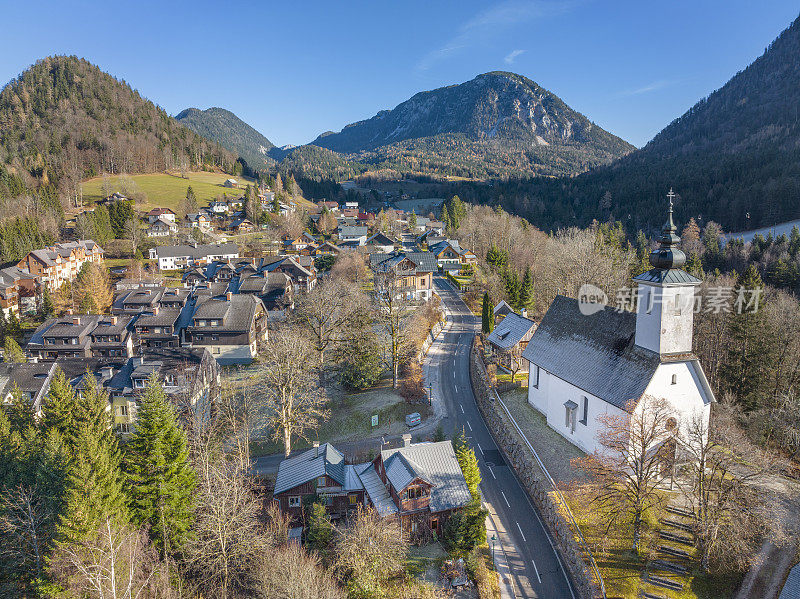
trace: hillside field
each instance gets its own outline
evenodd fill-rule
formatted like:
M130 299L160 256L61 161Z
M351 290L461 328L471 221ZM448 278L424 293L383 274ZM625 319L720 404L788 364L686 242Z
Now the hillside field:
M243 186L254 181L241 176L232 177L239 182L240 188L225 188L222 183L232 176L222 173L200 171L188 173L187 178L182 178L176 174L167 173L115 176L110 177L112 192L117 191L134 198L141 196L144 200L136 202L136 210L146 212L155 207L167 207L178 213L181 200L185 197L188 186L192 187L200 207L207 206L210 201L226 193L230 197L238 197L244 193ZM106 196L103 192L104 177L95 177L82 183L84 202L87 206L100 200ZM298 197L295 202L300 206L309 207L312 203ZM133 181L133 189L129 188Z
M223 173L207 172L189 172L187 179L168 173L115 176L109 177L112 192L119 191L129 197L141 197L145 200L136 204L137 210L148 211L155 207L167 207L178 213L181 200L185 197L187 189L191 185L200 207L207 205L209 201L224 194L235 198L244 191L240 189L223 187L223 182L232 176ZM103 190L104 177L96 177L82 183L85 204L95 203L105 197ZM237 175L236 180L243 184L253 182ZM131 190L131 180L134 186Z

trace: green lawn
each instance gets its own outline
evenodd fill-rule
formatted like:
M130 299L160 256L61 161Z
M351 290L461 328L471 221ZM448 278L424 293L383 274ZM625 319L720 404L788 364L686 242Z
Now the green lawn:
M188 179L184 179L179 176L167 173L134 175L128 177L135 183L136 190L146 196L145 202L137 205L138 210L148 211L154 207L167 207L178 213L181 200L185 197L188 186L192 187L199 205L203 206L216 197L226 194L230 197L237 197L242 193L243 189L227 188L221 184L230 176L223 173L193 172L188 174ZM103 198L103 177L97 177L83 182L82 186L85 203L95 202ZM120 177L110 176L113 191L121 190ZM244 177L235 177L240 184L249 182Z
M222 183L232 176L222 173L200 171L188 173L186 180L177 174L164 173L154 174L145 174L125 176L135 182L135 189L146 196L145 200L137 205L137 209L145 212L155 207L169 208L178 213L181 200L185 197L188 186L192 187L200 207L207 205L209 201L224 194L229 197L240 197L244 190L243 188L225 188ZM97 177L83 182L82 186L84 199L87 204L103 199L103 177ZM110 176L112 191L121 191L121 178L117 176ZM253 181L241 176L233 177L243 186ZM300 198L296 203L308 207L312 203ZM129 195L135 195L130 189Z
M317 431L320 443L333 442L355 441L370 437L379 437L383 435L397 435L404 432L414 433L414 429L409 429L405 424L405 416L414 412L420 412L423 422L433 413L427 404L409 404L395 391L391 388L391 379L382 379L376 387L360 393L350 393L331 398L328 404L331 414L330 419L320 424ZM253 455L264 455L282 451L282 445L271 441L260 441L253 444ZM293 449L303 449L311 445L302 439L296 439ZM379 426L372 428L371 423L372 415L378 415Z
M656 574L684 582L683 591L670 591L652 586L642 581L641 576L650 555L654 556L658 545L674 545L657 536L659 518L668 514L664 512L652 513L648 516L639 555L632 551L632 537L629 525L617 526L607 531L602 516L591 501L589 489L586 485L572 484L564 494L579 527L592 551L603 578L607 596L622 599L638 599L641 590L672 599L723 599L731 597L740 579L738 575L710 575L699 572L697 560L690 562L690 570L686 576L660 573ZM674 544L679 549L687 550L694 555L694 548Z

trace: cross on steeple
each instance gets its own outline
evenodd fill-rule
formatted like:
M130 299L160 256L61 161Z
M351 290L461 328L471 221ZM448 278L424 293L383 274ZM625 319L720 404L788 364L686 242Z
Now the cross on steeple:
M676 195L671 187L669 192L668 192L667 196L669 200L669 205L670 211L672 211L674 198L676 197Z

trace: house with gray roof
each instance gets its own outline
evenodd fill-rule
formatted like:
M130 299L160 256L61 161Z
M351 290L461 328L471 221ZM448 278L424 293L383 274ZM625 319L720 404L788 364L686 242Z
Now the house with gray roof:
M448 517L455 511L467 506L472 499L451 441L411 444L411 435L404 435L402 447L384 448L372 462L353 465L347 464L343 454L327 443L286 459L279 466L273 497L283 510L297 520L301 518L304 501L315 496L321 498L332 517L345 517L359 505L371 506L383 517L396 517L405 532L415 538L440 532Z
M352 226L340 225L338 228L338 232L339 244L346 242L356 242L360 245L364 245L367 240L368 230L368 226Z
M647 410L648 398L667 401L672 413L670 430L665 435L683 435L693 421L701 418L707 425L714 396L698 359L692 350L692 336L695 289L701 282L681 269L686 260L672 218L672 206L670 201L669 218L663 229L660 245L650 256L651 270L636 277L638 292L636 311L628 311L601 304L587 298L573 299L557 295L522 353L529 364L528 402L546 417L548 425L581 449L589 453L600 450L599 435L603 430L602 420L605 415L624 417Z
M195 243L171 246L157 246L150 249L149 255L150 259L156 259L160 270L174 270L186 268L198 265L205 265L215 260L224 261L239 258L239 250L237 244L232 242L213 244L199 244Z
M45 361L53 361L61 358L120 357L131 357L138 346L133 335L133 327L134 317L127 315L104 315L76 314L49 319L37 328L26 346L25 350L29 357Z
M486 337L486 341L494 358L499 365L515 374L519 371L526 372L528 362L521 356L536 328L536 323L525 316L512 311L506 315Z
M198 295L196 299L196 307L189 323L184 332L184 345L190 347L207 348L220 365L250 363L257 354L259 346L267 341L267 313L263 301L255 295L245 294L234 294L228 290L223 296Z
M428 301L433 295L433 273L438 271L438 266L435 256L429 252L394 252L392 253L376 253L370 254L370 267L376 275L385 275L394 277L392 284L398 289L398 294L405 294L414 299Z

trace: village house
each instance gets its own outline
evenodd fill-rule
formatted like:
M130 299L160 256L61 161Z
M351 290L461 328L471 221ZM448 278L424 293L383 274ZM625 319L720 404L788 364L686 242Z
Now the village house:
M375 253L370 255L370 267L375 272L392 273L395 279L392 283L398 295L404 295L417 300L430 300L433 292L433 273L437 271L437 265L433 254L426 252L396 252L389 254Z
M364 245L366 243L368 232L368 226L344 226L340 225L338 229L339 246L345 243L354 243L360 246Z
M150 379L154 375L163 386L166 396L175 407L179 415L187 421L192 422L194 417L207 417L216 398L219 382L219 373L217 364L207 349L203 348L146 349L142 355L130 358L114 371L111 377L103 386L108 391L114 427L124 437L135 431L138 405Z
M301 262L303 257L297 256L285 256L262 266L260 269L267 272L280 272L289 276L294 284L296 292L303 292L307 293L314 289L317 281L317 275L316 270L310 257L305 257L310 260L304 266Z
M226 260L239 258L239 249L235 242L204 245L194 243L186 245L168 246L159 246L150 249L149 254L150 259L156 259L160 270L176 270L198 265L204 265L216 260Z
M73 281L85 262L103 264L103 249L91 239L72 242L66 242L29 252L17 265L20 268L26 270L39 279L41 285L53 292L60 288L63 283Z
M174 220L169 220L162 217L160 217L155 220L147 230L147 237L167 237L178 232L178 227Z
M30 311L35 311L38 307L41 290L37 277L26 270L17 266L12 266L0 270L0 308L7 318L13 313L18 315Z
M598 437L602 427L601 414L625 416L626 412L642 409L644 396L666 400L674 412L671 429L678 435L698 416L707 424L714 396L698 359L692 351L693 310L695 289L702 282L681 269L685 262L685 255L678 247L679 242L670 204L669 218L664 226L660 246L650 254L651 270L634 278L639 285L637 312L630 312L557 295L522 354L530 362L528 402L545 416L550 426L583 451L592 452L601 449Z
M411 444L411 435L405 434L401 448L383 449L373 461L355 465L346 464L343 454L327 443L282 461L279 467L273 497L283 511L296 522L301 520L304 502L315 496L323 502L329 515L336 519L346 517L361 505L372 506L381 517L396 518L399 522L403 533L415 538L432 533L440 533L452 513L467 506L472 500L451 441Z
M521 315L512 311L505 316L486 337L486 341L494 359L500 366L516 374L518 371L527 372L528 361L523 358L522 354L535 330L536 324L533 320L527 319L525 310Z
M175 212L168 208L162 207L156 207L149 211L146 215L147 220L150 225L160 220L168 221L174 223L176 220L176 216Z
M224 181L223 186L229 188L238 188L239 186L237 180L232 178L229 178Z
M379 232L369 238L365 243L368 252L391 253L395 248L396 242L382 232Z
M134 354L135 347L132 331L133 317L118 317L114 315L97 315L78 314L49 319L36 329L25 349L28 356L43 361L52 361L64 358L115 357L128 357Z
M253 222L246 218L237 218L231 222L230 226L230 230L238 234L243 234L252 232L254 228Z
M211 219L209 215L204 212L197 212L199 213L188 214L187 219L189 223L192 228L198 228L202 230L207 230L211 228Z
M192 311L193 301L186 311L178 308L163 308L156 304L151 310L140 315L134 325L137 341L142 348L178 347L180 343L180 332L187 324ZM185 321L181 323L181 315L185 314Z
M341 252L341 248L335 244L329 241L327 241L314 248L312 252L312 256L333 255L337 255Z
M267 313L263 302L257 297L253 295L234 294L229 291L223 296L197 298L196 308L189 325L185 330L184 337L185 345L189 347L207 348L219 364L249 364L256 356L260 345L267 341Z

